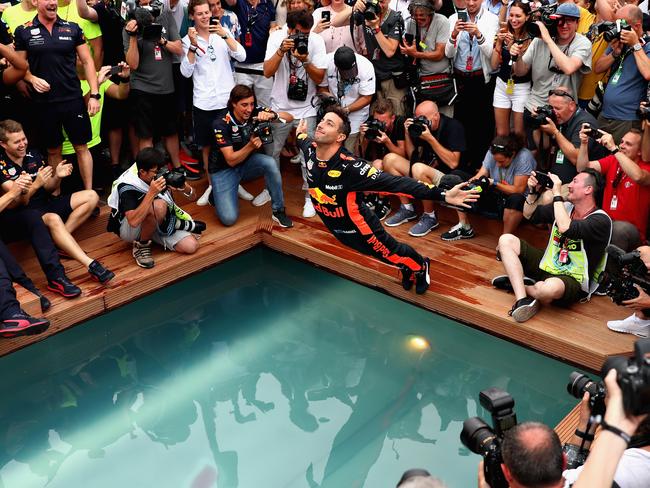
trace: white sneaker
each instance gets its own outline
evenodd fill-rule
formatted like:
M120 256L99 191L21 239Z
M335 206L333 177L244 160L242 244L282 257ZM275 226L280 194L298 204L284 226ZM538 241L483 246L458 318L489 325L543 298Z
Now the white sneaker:
M239 198L244 199L242 200L250 201L254 200L254 196L246 190L240 185L238 187L238 194Z
M301 164L301 154L299 151L296 155L290 158L290 163L295 164Z
M271 197L267 189L265 189L253 199L252 204L254 206L259 207L264 205L271 201Z
M650 320L642 319L638 318L635 313L629 317L622 320L608 321L607 324L608 328L616 332L629 333L642 338L648 338L650 334Z
M210 184L200 198L196 202L198 206L204 206L208 205L209 201L209 197L212 191L212 187Z
M310 197L305 199L305 204L304 204L302 216L305 218L310 218L315 216L316 212L314 208Z

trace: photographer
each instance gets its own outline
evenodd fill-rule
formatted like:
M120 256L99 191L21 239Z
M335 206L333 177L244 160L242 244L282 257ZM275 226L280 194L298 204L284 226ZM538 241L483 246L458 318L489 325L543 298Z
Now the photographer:
M144 148L137 154L135 163L117 179L109 196L107 203L111 210L107 230L116 233L124 242L133 242L133 256L139 267L150 268L155 266L151 246L152 240L162 246L166 250L171 250L185 254L192 254L198 250L199 242L192 232L199 233L205 229L205 223L198 221L193 221L190 216L175 204L171 191L181 191L186 198L194 202L197 198L196 192L185 180L183 173L168 171L162 153L154 148ZM167 180L179 187L167 186Z
M568 2L560 5L555 12L557 31L557 35L553 38L544 22L536 20L535 25L539 28L540 36L535 38L522 56L522 46L514 42L510 49L510 55L519 57L513 66L513 73L517 76L525 76L530 70L532 82L532 91L525 105L524 122L529 133L533 130L531 114L535 112L536 108L544 105L549 91L559 86L565 86L570 88L570 93L576 94L583 75L591 71L591 43L586 37L576 32L580 15L580 10L574 3Z
M397 485L397 488L446 488L446 485L440 480L432 476L428 471L421 469L410 469L403 473L403 474Z
M531 152L527 149L522 147L519 139L515 136L497 136L493 141L483 161L481 169L472 177L466 173L459 171L451 172L460 180L482 187L481 199L477 207L478 213L489 218L495 218L503 220L503 234L514 233L523 217L524 193L529 176L535 167L535 160ZM457 211L459 223L440 236L444 240L451 240L455 237L469 238L474 236L468 213ZM460 228L462 233L458 232Z
M339 107L334 106L328 110L317 127L313 141L306 135L306 124L303 120L297 129L299 145L307 161L309 192L322 221L337 239L345 245L388 264L399 267L402 277L402 285L405 290L410 290L415 285L416 294L424 294L430 286L429 259L422 256L410 246L397 241L385 231L376 215L369 209L363 200L364 192L405 194L416 198L433 199L464 207L480 198L476 190L462 191L459 184L446 192L431 185L406 178L389 175L354 157L342 147L351 130L347 114Z
M501 449L503 460L501 467L504 476L510 488L561 488L565 486L562 474L565 460L563 456L562 447L559 437L550 427L538 422L525 422L515 426L505 432ZM478 488L491 488L485 479L483 461L479 462L478 478Z
M377 80L377 92L384 98L391 100L397 115L405 115L406 107L404 102L409 81L406 68L405 59L399 51L399 44L402 38L404 30L404 22L401 14L389 8L389 0L357 0L351 13L341 13L332 25L340 26L348 22L353 23L354 41L356 50L370 59L375 69ZM359 39L361 30L363 38ZM364 45L366 50L361 50Z
M271 137L271 129L268 123L281 117L291 123L292 119L291 114L255 108L253 90L245 85L236 85L230 93L227 109L220 112L213 125L214 133L213 142L210 152L208 171L209 172L216 213L223 225L228 226L234 225L238 218L239 211L238 202L238 189L240 182L256 178L263 174L273 208L273 221L286 228L294 226L285 213L281 176L279 168L272 157L258 152L262 147L265 138ZM263 128L258 123L265 123L264 134L258 133ZM259 202L253 201L253 205L260 206Z
M362 56L355 53L349 46L341 46L335 52L327 55L327 67L325 76L320 85L319 92L335 98L337 102L349 115L351 126L351 133L345 142L345 146L350 152L358 154L357 148L361 124L367 120L369 115L369 106L375 91L375 73L372 63Z
M617 22L622 22L618 35L610 42L610 46L594 65L594 71L601 73L610 72L609 80L605 89L602 110L598 118L601 129L613 135L615 143L619 141L632 128L640 129L640 123L637 113L640 101L646 97L647 84L650 79L650 44L646 44L642 24L642 11L634 5L626 5L615 12Z
M562 182L556 175L549 174L552 183L553 203L537 207L531 217L532 223L553 223L550 240L545 250L535 248L512 234L503 234L499 239L498 249L506 275L495 277L491 282L496 288L515 292L515 301L509 313L517 322L524 322L536 314L541 304L553 303L564 306L568 306L594 293L606 263L605 247L609 244L612 227L611 218L603 211L598 208L596 197L602 189L601 175L589 168L577 174L569 185L569 192L566 204L560 193ZM525 201L524 210L538 190L539 184L533 173L528 181L528 195Z
M630 333L640 337L646 338L650 336L650 316L646 314L648 309L650 309L650 297L639 285L634 285L640 294L635 298L623 301L622 305L635 311L632 315L624 319L608 321L607 324L608 328L617 332ZM646 269L646 274L650 269L650 246L643 246L638 248L640 254L640 258L645 265Z
M391 153L393 153L401 157L406 157L405 144L405 140L404 117L395 115L393 105L391 101L380 97L371 105L371 119L360 126L360 131L362 143L364 159L370 161L375 168L385 170L384 165L387 156ZM378 127L376 133L372 132L368 135L369 121Z
M449 21L451 33L445 47L445 55L452 60L458 91L458 96L454 109L455 118L461 122L466 134L472 134L473 144L468 149L468 160L478 164L482 159L494 134L494 122L492 104L494 85L491 80L492 67L491 62L495 36L499 26L498 17L484 8L480 0L466 0L466 10L459 10L463 15L456 13L450 16ZM469 172L474 173L476 167Z
M311 101L316 93L317 87L323 80L327 66L325 46L321 36L310 31L313 25L313 17L305 10L290 12L287 16L287 37L281 29L271 33L268 41L264 64L264 75L269 78L274 76L272 92L272 109L276 112L282 111L291 114L293 121L285 124L273 124L273 143L271 147L271 154L279 169L281 151L292 128L296 126L300 120L305 120L310 134L312 134L316 124L317 109L312 105ZM315 211L306 192L303 210L303 217L307 218L315 216ZM308 188L303 164L303 187ZM271 198L266 191L267 201Z
M419 181L438 186L443 174L460 167L462 155L466 148L465 139L465 131L459 122L440 113L435 102L425 101L416 107L414 120L410 118L405 121L406 152L410 160L391 152L384 160L384 168L388 173L398 176L411 176ZM433 207L433 201L423 201L423 213L419 220L409 231L409 235L416 237L423 237L439 226ZM401 205L397 212L387 219L385 224L390 227L398 226L417 217L413 204L403 197L400 197Z
M174 168L180 166L178 133L176 127L176 103L172 65L175 56L183 56L183 49L176 24L169 10L156 11L155 9L147 10L152 0L139 0L138 7L134 13L135 17L126 23L123 34L123 39L126 61L131 68L131 89L129 97L129 103L131 110L131 119L138 142L137 147L132 149L135 152L153 146L154 136L161 136Z
M641 134L635 129L629 131L623 136L619 145L615 144L612 135L600 130L601 136L597 141L612 153L605 158L590 161L587 154L588 130L585 126L580 132L581 144L577 162L578 171L590 168L603 175L605 182L603 198L603 209L614 221L612 243L627 252L645 242L648 217L650 213L650 164L641 160Z

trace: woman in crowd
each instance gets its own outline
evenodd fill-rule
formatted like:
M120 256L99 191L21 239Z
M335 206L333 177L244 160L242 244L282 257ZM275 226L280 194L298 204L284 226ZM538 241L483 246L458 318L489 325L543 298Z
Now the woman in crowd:
M505 136L510 134L510 117L512 112L514 130L514 134L524 138L524 105L531 91L531 76L530 72L524 76L518 77L513 74L511 56L509 51L511 46L516 43L522 45L524 51L532 41L527 32L527 23L530 12L530 5L519 0L515 0L510 7L507 24L502 26L497 35L491 61L493 70L498 70L493 101L497 136Z
M347 25L339 27L335 27L331 25L331 21L340 13L351 9L343 0L332 0L329 5L318 8L313 12L314 24L312 31L319 34L324 40L327 53L334 52L339 46L348 46L354 49L354 45L349 26Z

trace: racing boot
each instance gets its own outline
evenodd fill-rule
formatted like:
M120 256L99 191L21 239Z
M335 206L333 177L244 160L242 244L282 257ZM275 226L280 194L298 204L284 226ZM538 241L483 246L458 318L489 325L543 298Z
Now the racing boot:
M424 258L424 262L421 270L414 273L415 275L414 277L416 289L415 290L417 294L424 294L428 289L430 285L429 267L430 263L430 258Z

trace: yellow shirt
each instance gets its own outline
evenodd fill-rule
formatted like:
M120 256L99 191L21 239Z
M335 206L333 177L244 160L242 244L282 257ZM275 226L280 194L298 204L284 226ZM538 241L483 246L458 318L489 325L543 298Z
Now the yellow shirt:
M80 17L77 8L76 0L70 0L70 3L66 7L59 4L57 12L58 16L64 20L76 23L80 26L86 39L91 40L100 37L102 34L101 30L98 24L89 21Z
M591 13L587 10L582 7L578 7L580 11L580 17L577 29L577 32L581 34L586 35L590 29L595 20L595 14Z
M597 61L604 53L608 46L608 42L604 40L603 35L599 35L592 44L592 71L589 73L584 75L578 91L578 98L581 100L590 100L593 98L598 81L607 79L609 73L595 73L593 69Z
M12 35L17 27L26 23L32 20L36 17L37 13L36 8L29 11L25 11L21 2L8 8L3 11L1 19L7 26L9 31Z

